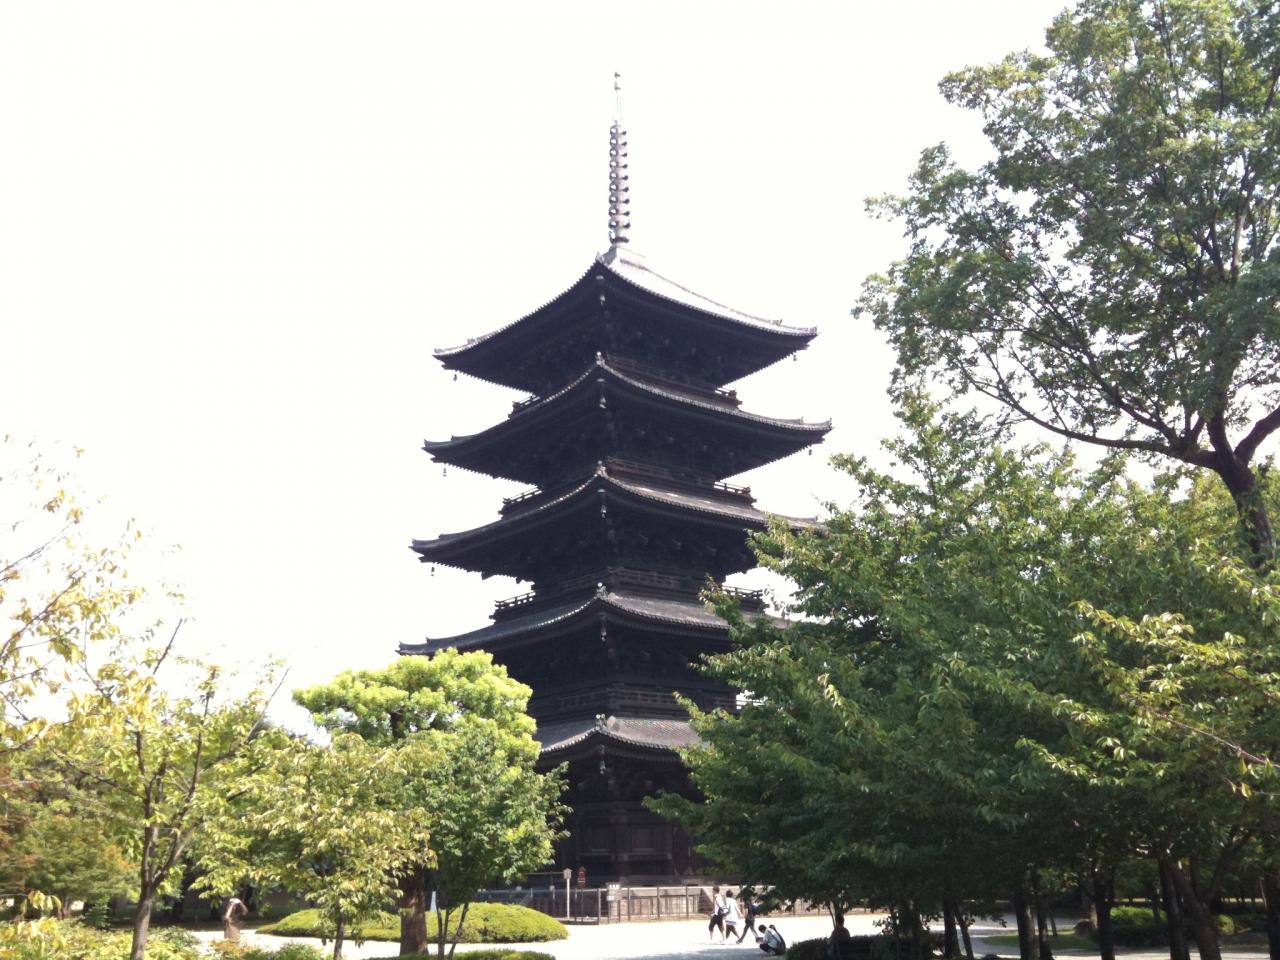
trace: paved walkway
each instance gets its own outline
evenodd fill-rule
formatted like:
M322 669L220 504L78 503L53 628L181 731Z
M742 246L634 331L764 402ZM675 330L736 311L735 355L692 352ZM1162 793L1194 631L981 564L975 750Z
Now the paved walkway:
M707 941L707 920L694 920L570 926L568 940L518 946L551 955L556 960L706 960L710 957L747 958L763 956L748 937L742 944ZM770 918L789 943L830 934L831 924L828 916L781 917ZM350 943L344 946L344 960L369 960L397 955L397 943L369 941L361 945ZM1013 928L989 923L972 926L975 954L993 953L1016 957L1016 948L989 946L983 937L1012 932ZM286 943L308 943L325 949L319 939L266 936L246 929L241 941L274 949ZM853 935L876 934L879 915L854 914L846 920ZM1168 960L1168 950L1154 949L1146 950L1117 950L1117 955L1125 960ZM1265 960L1266 950L1247 951L1228 948L1223 953L1223 960ZM1089 957L1097 954L1090 951L1057 951L1062 957ZM465 952L487 948L482 945L458 945L457 956L464 959ZM220 937L220 931L197 932L197 936L206 941ZM1064 919L1059 926L1069 930L1072 921Z

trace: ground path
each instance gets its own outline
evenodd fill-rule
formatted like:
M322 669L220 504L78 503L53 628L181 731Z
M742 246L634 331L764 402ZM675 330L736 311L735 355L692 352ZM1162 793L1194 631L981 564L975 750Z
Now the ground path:
M707 920L690 920L571 926L566 940L549 943L523 945L525 949L543 952L559 960L707 960L711 957L738 958L764 957L749 937L741 943L707 942ZM827 935L832 927L828 916L797 917L779 916L772 919L789 943ZM344 960L366 960L396 955L398 944L372 941L344 946ZM989 947L982 937L1011 931L991 923L972 926L975 954L992 953L1017 956L1009 947ZM273 949L286 943L299 942L322 946L318 939L269 937L247 929L243 935L243 942ZM856 936L878 932L875 926L880 916L859 914L848 917L849 931ZM1117 950L1122 960L1168 960L1167 949ZM1223 960L1264 960L1266 953L1264 948L1253 951L1227 949L1223 951ZM1057 955L1064 958L1097 956L1087 951L1058 951ZM464 959L467 951L486 948L481 945L458 945L457 956ZM220 937L220 931L203 931L196 935L207 941ZM1059 924L1068 930L1073 921L1064 918Z

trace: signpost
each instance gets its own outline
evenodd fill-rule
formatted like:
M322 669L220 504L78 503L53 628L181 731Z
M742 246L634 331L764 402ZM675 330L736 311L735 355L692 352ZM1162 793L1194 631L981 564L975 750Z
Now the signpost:
M565 909L565 919L571 919L571 884L573 877L573 872L572 868L566 867L563 871L566 892Z

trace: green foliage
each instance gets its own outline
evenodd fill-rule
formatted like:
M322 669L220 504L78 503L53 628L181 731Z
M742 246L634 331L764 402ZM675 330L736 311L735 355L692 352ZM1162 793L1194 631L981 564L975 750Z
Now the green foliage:
M785 955L786 960L828 960L827 943L827 938L813 938L808 940L798 941L789 945Z
M107 831L101 821L81 815L62 797L51 798L30 795L36 791L13 791L7 799L7 828L10 833L9 841L0 845L0 888L15 891L40 891L56 896L65 907L77 900L102 904L116 895L127 895L134 889L136 865L126 857L121 843Z
M214 940L207 945L217 960L328 960L326 953L315 946L304 944L287 944L274 950L261 947L221 940Z
M568 932L559 921L540 912L523 906L497 903L474 902L469 905L466 920L457 942L470 944L483 943L518 943L545 942L564 939ZM283 936L332 937L333 927L318 910L308 909L293 913L277 922L259 928L260 932ZM396 915L384 912L359 925L353 935L363 940L399 940L399 920ZM437 914L428 914L428 937L434 941L438 935ZM451 941L457 932L457 911L451 918L447 935Z
M131 941L129 932L102 931L73 921L65 922L48 921L40 928L40 935L17 941L6 940L0 934L0 953L8 960L120 960L130 953ZM149 939L145 955L146 960L202 960L203 954L196 939L188 932L175 929L159 929Z
M7 435L0 439L0 514L6 518L0 529L0 748L32 742L48 724L26 709L32 698L63 683L92 647L120 637L119 618L141 599L142 590L129 582L123 566L137 531L130 529L117 541L100 545L85 531L85 512L76 499L69 469L45 457L33 444L20 445ZM24 759L19 754L6 757L6 762Z
M395 894L395 874L424 856L424 810L402 808L398 803L406 777L413 775L401 765L398 752L371 746L357 736L343 733L327 747L275 736L254 756L254 770L241 776L236 800L222 819L209 827L201 852L203 874L197 886L228 894L246 879L259 887L280 887L316 903L339 952L342 940L335 935L376 916Z
M1142 907L1128 906L1116 906L1111 913L1111 922L1113 937L1117 945L1132 947L1159 946L1168 943L1167 929L1164 924L1157 924L1150 909Z
M535 768L538 752L533 723L526 710L530 689L510 678L486 651L462 653L449 649L428 657L403 657L384 669L343 673L329 684L295 692L295 698L328 730L358 735L373 745L394 750L405 774L399 798L402 811L426 811L419 843L425 852L401 878L405 896L402 925L413 925L412 901L424 908L430 887L451 910L461 910L479 888L514 881L549 861L562 810L557 803L562 787L558 774L539 774ZM437 937L437 953L443 957L446 940ZM412 940L424 937L421 928L409 934ZM414 829L406 818L403 829Z
M769 876L781 895L840 905L863 901L897 908L907 921L952 899L1029 897L1032 880L1049 867L1090 878L1113 876L1122 860L1155 852L1166 857L1187 901L1207 908L1244 852L1239 837L1263 832L1272 812L1261 785L1273 782L1280 690L1279 581L1220 556L1233 542L1233 503L1210 480L1191 484L1183 496L1175 479L1144 487L1127 480L1119 460L1085 472L1067 455L1040 448L1007 448L1007 434L974 417L941 417L925 403L908 399L905 437L888 444L898 470L889 475L856 458L838 459L860 488L856 509L835 512L820 532L797 532L779 524L757 540L762 563L798 584L792 624L743 619L726 599L719 606L731 621L736 650L710 659L711 673L752 696L739 715L692 713L704 742L686 754L705 803L665 799L654 805L687 821L713 859L746 876ZM1204 886L1180 865L1195 858Z
M1084 0L1061 13L1046 33L1047 53L1019 52L991 66L967 68L946 78L940 88L950 103L979 112L995 157L976 169L961 169L942 145L924 151L906 196L873 200L873 210L903 222L911 245L906 257L867 282L857 311L886 332L898 353L897 383L942 383L954 393L971 391L993 398L1015 415L1068 438L1165 457L1217 472L1245 511L1254 511L1252 461L1260 443L1276 429L1280 372L1273 360L1280 336L1274 291L1280 283L1280 161L1275 76L1280 57L1280 9L1262 0L1183 0L1176 2ZM1266 513L1256 516L1251 533L1272 547Z
M236 694L230 677L216 666L174 656L177 630L163 648L118 642L100 665L88 673L86 685L68 696L66 721L46 733L37 752L60 792L79 815L93 820L137 865L137 916L147 921L138 925L131 956L140 960L151 911L158 897L179 878L179 868L200 830L225 813L227 797L236 792L262 726L269 697L261 686Z

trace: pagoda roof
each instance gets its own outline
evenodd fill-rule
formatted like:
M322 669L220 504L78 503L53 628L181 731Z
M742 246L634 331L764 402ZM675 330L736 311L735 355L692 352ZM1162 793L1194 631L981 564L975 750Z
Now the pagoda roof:
M700 522L704 530L709 527L733 530L765 529L769 516L741 498L714 495L714 491L698 492L614 477L602 464L584 481L553 497L537 500L488 524L465 531L441 535L433 540L414 540L410 546L426 562L434 562L489 574L504 573L523 579L532 579L516 567L510 545L519 538L548 527L583 510L611 504L633 507L643 512L665 514L679 519L681 523ZM816 518L781 518L797 527L816 526Z
M601 614L612 619L632 620L702 632L724 632L727 623L705 603L695 598L684 599L657 597L629 591L599 590L595 594L540 609L516 618L499 621L477 630L447 638L429 639L419 644L400 644L400 655L419 654L428 655L447 648L462 650L487 648L517 639L542 637L550 630L571 629L585 622L597 623Z
M541 743L541 757L560 759L565 755L584 752L594 746L637 748L646 751L674 752L680 749L696 746L702 741L688 720L607 716L592 718L539 724L534 737Z
M599 356L581 375L556 392L518 405L508 418L479 433L453 437L446 441L425 441L423 447L435 460L495 476L535 483L543 480L536 468L514 453L513 441L526 438L545 448L546 435L532 432L536 426L568 416L599 416L608 397L659 408L665 423L674 418L695 422L700 435L709 436L728 430L740 440L739 459L726 475L742 472L790 454L820 440L831 429L831 420L813 423L798 419L775 418L748 412L731 403L635 377Z
M814 327L790 327L779 321L748 314L702 295L654 270L639 253L616 245L598 256L572 286L530 313L498 329L454 347L437 349L435 355L445 366L497 383L538 392L547 388L545 355L566 349L583 361L606 346L602 336L582 335L584 328L608 324L611 309L616 305L630 323L653 324L655 331L669 327L694 342L705 342L721 352L722 360L715 369L698 362L688 371L722 385L753 373L804 347L817 335Z

